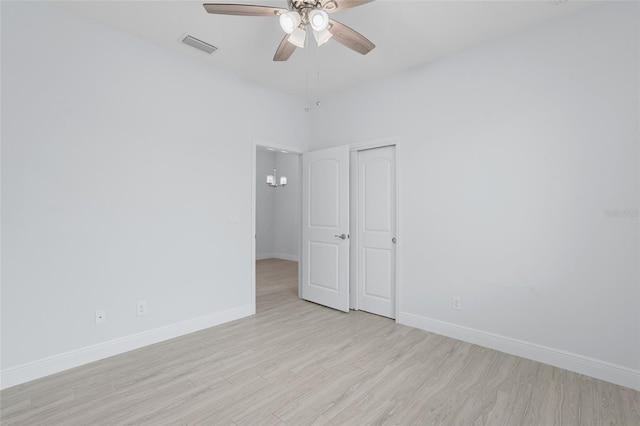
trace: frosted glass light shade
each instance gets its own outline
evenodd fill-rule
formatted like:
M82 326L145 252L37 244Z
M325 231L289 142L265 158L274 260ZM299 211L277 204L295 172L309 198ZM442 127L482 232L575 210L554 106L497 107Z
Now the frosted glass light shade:
M274 184L274 176L272 175L268 175L266 179L266 183L271 185Z
M287 183L287 178L283 176L280 179L280 184L281 186L285 186Z
M322 31L313 31L314 37L316 41L318 46L320 46L327 42L333 35L326 29Z
M301 23L301 19L300 15L296 12L288 12L280 15L279 19L280 25L284 32L290 34L296 30Z
M300 28L296 28L291 34L288 40L290 43L300 48L304 48L305 41L306 37L306 31Z
M309 21L311 26L314 31L322 31L328 28L329 21L328 14L322 10L314 10L309 13Z

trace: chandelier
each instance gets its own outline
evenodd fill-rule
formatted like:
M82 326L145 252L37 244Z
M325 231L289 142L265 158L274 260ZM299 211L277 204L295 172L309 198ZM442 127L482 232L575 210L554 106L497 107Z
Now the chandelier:
M281 176L278 183L276 171L276 168L273 169L273 174L267 176L266 181L267 185L268 185L274 188L286 186L287 182L287 178L285 176Z

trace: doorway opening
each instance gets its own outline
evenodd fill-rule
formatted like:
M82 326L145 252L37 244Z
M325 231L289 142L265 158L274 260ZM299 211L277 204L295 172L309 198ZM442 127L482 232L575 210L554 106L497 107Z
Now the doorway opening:
M298 299L298 280L290 279L293 272L297 278L298 263L300 256L300 196L301 192L300 165L300 154L293 149L273 144L254 142L253 180L253 233L254 237L253 258L253 299L256 313L272 305L269 298L278 297L291 293Z

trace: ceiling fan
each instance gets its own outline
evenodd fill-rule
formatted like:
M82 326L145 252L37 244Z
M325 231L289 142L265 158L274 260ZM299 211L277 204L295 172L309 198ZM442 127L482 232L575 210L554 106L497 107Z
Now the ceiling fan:
M297 47L303 48L308 28L312 29L315 40L319 46L327 42L332 37L341 44L359 53L365 55L375 48L374 44L358 32L339 22L329 18L328 14L351 8L371 2L375 0L288 0L288 9L267 6L240 4L222 4L208 3L203 6L208 13L215 14L249 16L279 16L280 26L286 34L277 49L273 61L287 61Z

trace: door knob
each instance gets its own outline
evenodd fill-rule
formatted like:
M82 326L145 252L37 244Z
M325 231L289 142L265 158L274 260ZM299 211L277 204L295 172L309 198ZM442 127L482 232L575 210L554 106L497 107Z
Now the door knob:
M338 235L334 235L334 237L339 239L344 240L347 238L346 234L342 233L344 234Z

